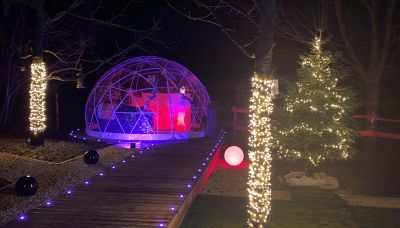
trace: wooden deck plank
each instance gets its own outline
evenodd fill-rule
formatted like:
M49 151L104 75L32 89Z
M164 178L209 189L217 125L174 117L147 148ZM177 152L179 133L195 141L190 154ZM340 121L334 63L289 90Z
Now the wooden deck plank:
M143 153L139 150L135 151L135 158L126 158L124 163L115 164L116 169L107 168L103 170L105 176L96 176L91 179L89 185L79 185L72 188L72 195L63 194L54 199L51 207L42 206L28 213L28 219L22 222L16 221L9 223L6 227L121 227L158 227L162 222L165 226L178 227L190 205L201 189L209 175L213 164L219 153L210 156L210 152L214 147L217 139L196 139L181 143L173 143L150 149L142 149ZM184 198L180 198L179 194L184 194ZM192 179L194 174L197 179ZM172 206L175 210L171 211ZM189 183L191 187L187 188Z

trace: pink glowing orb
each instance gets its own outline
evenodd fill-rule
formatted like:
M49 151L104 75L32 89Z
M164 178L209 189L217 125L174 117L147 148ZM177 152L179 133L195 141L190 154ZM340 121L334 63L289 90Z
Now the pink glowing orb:
M224 154L224 158L226 162L230 165L235 166L239 165L243 161L244 157L244 153L243 153L242 149L236 146L231 146L227 148Z

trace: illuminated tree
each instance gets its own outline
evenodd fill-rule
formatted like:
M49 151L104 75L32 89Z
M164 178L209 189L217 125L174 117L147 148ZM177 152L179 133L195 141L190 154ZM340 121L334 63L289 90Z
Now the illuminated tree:
M284 157L288 157L296 159L304 159L314 166L327 159L347 159L353 152L353 148L355 133L349 126L351 122L351 115L355 108L353 93L351 89L339 86L339 81L343 78L344 74L335 64L335 58L328 52L322 50L322 43L321 38L317 37L313 39L311 52L305 56L301 56L301 66L298 71L299 81L289 89L285 99L284 112L284 117L278 127L279 147L280 155Z
M7 61L1 62L0 66L7 76L4 80L0 80L0 88L7 88L4 93L6 98L4 102L5 107L1 109L0 117L3 123L7 122L12 105L13 97L24 82L30 81L29 104L30 109L29 120L29 127L32 141L44 141L43 134L46 128L46 89L50 80L76 82L77 88L83 88L83 79L88 76L111 66L132 54L133 50L139 49L144 52L148 52L147 42L157 45L166 45L154 37L154 33L158 28L158 21L151 15L151 19L144 30L136 29L132 24L126 12L135 9L132 1L123 1L110 11L108 3L101 1L88 1L76 0L72 1L26 0L16 0L10 1L0 0L0 20L10 19L11 23L0 23L0 44L7 44L6 39L1 38L17 25L12 24L15 12L21 12L22 26L29 31L29 37L23 37L26 44L17 43L15 37L11 40L15 44L12 49L2 46L1 50L9 51L0 54L8 60L12 57L31 65L24 67L16 65L11 68L9 65L15 62ZM13 72L21 67L31 74L30 80L20 77L21 73ZM95 34L102 43L107 43L108 50L96 47L94 40ZM108 37L107 34L114 34L116 29L125 35ZM22 49L22 45L28 47Z
M310 7L311 11L307 12L298 9L297 5L291 6L293 1L285 1L284 11L279 15L283 17L279 22L278 30L283 30L282 35L295 42L303 42L308 35L314 31L315 22L323 22L326 30L332 38L330 45L343 54L339 61L346 66L350 76L348 81L353 81L362 95L362 109L358 110L365 113L372 118L375 114L379 116L380 104L383 100L381 97L381 91L382 85L399 75L398 58L399 54L398 43L400 35L400 30L397 29L400 23L400 18L396 12L398 8L398 1L392 0L376 0L372 1L360 0L336 0L332 1L314 1L318 7ZM366 144L363 150L372 152L375 148L376 142L375 137L368 137L367 140L363 140ZM367 130L375 131L379 129L379 121L372 121L368 118L365 122L365 126ZM322 13L323 18L318 18L318 11L315 13L318 8ZM304 4L299 0L297 4ZM314 20L316 17L318 21Z
M194 1L187 1L193 4L183 4L179 7L172 1L167 1L168 5L177 12L190 20L206 22L219 28L226 37L247 57L254 60L254 73L251 77L250 120L249 157L250 161L249 172L249 176L247 186L249 200L248 207L249 218L247 226L261 228L267 226L267 221L271 208L271 185L270 181L271 175L270 171L272 158L270 149L271 145L270 120L269 115L273 108L272 97L276 91L276 77L272 63L272 56L274 44L274 30L275 20L277 13L277 0L265 0L243 1L196 0ZM197 12L191 13L192 6L196 8Z

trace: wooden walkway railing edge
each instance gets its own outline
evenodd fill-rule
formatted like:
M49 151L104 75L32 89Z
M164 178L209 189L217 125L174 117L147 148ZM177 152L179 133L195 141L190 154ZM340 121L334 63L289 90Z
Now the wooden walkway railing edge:
M222 133L219 138L214 148L215 152L209 162L202 174L198 179L191 191L187 194L186 199L182 205L179 208L176 213L170 221L167 228L175 228L179 227L188 211L198 194L202 191L206 184L208 179L211 175L217 164L220 154L221 147L223 143L224 132ZM210 150L210 156L212 153Z

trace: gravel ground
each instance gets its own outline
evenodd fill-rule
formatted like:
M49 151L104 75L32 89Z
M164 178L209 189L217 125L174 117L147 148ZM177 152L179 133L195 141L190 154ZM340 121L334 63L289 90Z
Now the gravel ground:
M4 179L0 178L0 189L7 185L11 183L11 182Z
M80 155L85 151L91 149L96 149L105 147L107 145L105 143L101 143L95 142L86 143L79 141L71 139L58 140L52 139L46 139L44 146L33 147L25 143L25 139L23 137L19 136L0 134L0 152L10 154L29 157L34 159L43 160L51 162L62 162Z
M98 164L89 166L84 163L82 158L75 159L61 164L54 164L8 153L0 152L0 178L15 182L20 176L29 175L35 177L39 184L39 188L36 194L31 197L20 197L16 195L14 188L14 184L9 185L9 187L0 190L0 224L4 224L16 218L21 212L26 212L39 206L49 199L54 198L73 185L82 183L84 179L88 179L110 164L121 160L129 155L132 151L125 149L113 147L109 146L98 150L101 158ZM80 156L86 150L80 147Z

